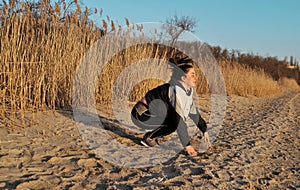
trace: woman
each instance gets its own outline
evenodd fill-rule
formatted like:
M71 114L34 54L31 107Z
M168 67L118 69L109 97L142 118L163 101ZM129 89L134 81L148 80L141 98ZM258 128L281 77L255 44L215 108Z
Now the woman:
M175 65L170 82L159 86L147 92L145 96L133 107L131 114L132 121L141 128L148 129L152 129L152 131L146 133L141 142L142 145L149 147L155 146L157 143L156 138L168 135L177 130L180 140L184 147L184 149L190 156L195 156L198 154L190 144L190 139L188 134L186 121L187 117L191 118L203 134L204 140L209 143L209 136L206 131L207 127L205 120L200 115L193 102L193 89L196 85L197 77L191 61L193 60L185 58L179 59L181 58L170 59L170 62L175 63Z

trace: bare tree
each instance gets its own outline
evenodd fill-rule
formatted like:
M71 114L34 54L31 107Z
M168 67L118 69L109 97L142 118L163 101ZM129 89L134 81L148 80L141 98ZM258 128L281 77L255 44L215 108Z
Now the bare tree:
M174 45L179 38L180 35L185 31L195 32L192 30L195 28L196 24L196 19L192 17L186 16L179 17L176 15L172 18L170 18L166 20L167 25L168 24L166 28L167 32L171 37L172 38L171 45Z

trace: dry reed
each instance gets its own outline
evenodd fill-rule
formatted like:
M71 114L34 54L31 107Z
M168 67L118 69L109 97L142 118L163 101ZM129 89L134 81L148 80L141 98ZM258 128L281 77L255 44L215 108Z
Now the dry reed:
M44 109L54 109L71 105L71 86L75 70L81 57L94 41L100 37L100 31L94 31L93 23L87 23L87 13L83 16L79 14L79 10L66 17L63 23L58 17L60 9L56 3L55 10L49 4L44 4L45 7L41 6L39 12L32 12L28 3L21 3L20 12L9 12L19 7L3 7L0 11L0 56L1 64L0 63L1 114L2 118L7 114L14 115L15 112L29 110L34 111ZM61 13L67 10L61 9ZM18 5L10 4L14 6Z
M300 87L294 78L289 78L283 77L279 79L279 84L285 88L290 89L288 90L296 91L300 92Z
M265 73L264 70L255 70L250 68L245 65L242 65L237 62L233 63L226 61L219 61L222 68L226 86L227 93L230 95L249 96L258 96L256 97L268 96L280 93L281 92L281 88L276 81L273 80L272 77Z
M92 21L88 21L88 10L86 7L83 13L78 3L76 9L61 19L61 15L67 11L65 3L61 8L58 3L53 7L47 3L43 3L37 12L32 12L28 3L22 3L21 8L21 12L9 12L18 5L13 4L4 6L0 11L0 58L1 62L0 67L0 117L4 118L9 113L13 115L17 112L50 109L66 108L72 105L72 87L75 73L81 59L89 48L102 36L104 32L109 30L108 23L111 23L111 30L117 30L113 21L107 16L107 21L103 20L102 30L95 28ZM167 60L170 55L170 51L160 47L155 44L149 44L144 46L136 46L128 48L112 58L105 66L99 76L98 84L95 93L97 103L105 105L110 104L111 100L111 91L115 80L126 67L133 63L143 59L158 59ZM252 95L261 96L270 95L280 92L279 86L267 75L262 71L255 71L240 65L222 62L220 62L226 84L227 91L229 95L234 94L244 96ZM146 91L164 82L156 79L147 79L134 86L130 93L131 101L135 101L142 97ZM210 93L206 79L202 73L200 68L196 68L199 75L199 81L197 87L197 94ZM197 50L197 44L184 44ZM127 88L125 85L120 87L119 92ZM205 65L212 73L215 69L209 69L210 65ZM128 27L130 22L125 18ZM104 50L110 53L113 49ZM115 42L114 46L118 46L118 42ZM154 71L148 70L149 74ZM99 14L102 16L102 9ZM143 27L139 25L139 30ZM119 26L119 30L123 27Z

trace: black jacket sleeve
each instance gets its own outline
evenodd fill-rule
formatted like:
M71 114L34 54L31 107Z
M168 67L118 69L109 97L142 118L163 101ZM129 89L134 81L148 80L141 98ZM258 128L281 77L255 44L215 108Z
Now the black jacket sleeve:
M190 112L189 116L197 126L202 133L204 134L205 133L207 129L207 125L206 122L201 116L198 110L196 108L196 112L195 114L191 113Z
M190 145L190 141L191 139L189 135L187 130L187 126L186 121L185 123L179 115L180 118L177 129L177 133L181 142L183 146L187 146Z

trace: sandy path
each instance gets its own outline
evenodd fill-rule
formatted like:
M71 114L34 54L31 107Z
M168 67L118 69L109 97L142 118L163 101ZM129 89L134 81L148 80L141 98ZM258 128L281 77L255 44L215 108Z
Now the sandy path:
M181 153L167 163L142 169L122 168L113 165L96 156L87 146L80 136L70 113L66 112L48 112L42 113L35 117L34 125L30 128L16 130L12 132L7 131L5 126L1 126L0 151L0 189L24 189L28 188L37 189L95 189L183 189L300 189L299 137L300 119L300 94L293 92L287 92L282 95L270 98L247 98L237 97L229 99L223 128L214 144L207 152L196 157L188 157ZM129 144L133 141L126 138L126 134L120 135L120 130L115 136L121 141ZM204 106L202 112L205 117L208 112ZM116 125L110 129L116 129Z

